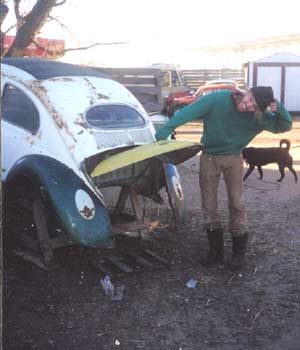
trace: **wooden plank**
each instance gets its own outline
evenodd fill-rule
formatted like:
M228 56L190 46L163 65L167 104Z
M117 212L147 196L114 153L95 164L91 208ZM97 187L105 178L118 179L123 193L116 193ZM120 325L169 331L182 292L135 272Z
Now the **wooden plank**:
M92 265L93 266L97 269L101 271L104 275L112 275L113 271L109 269L104 266L106 264L102 261L100 261L96 258L98 257L93 257L89 259L89 260Z
M159 87L149 86L128 86L128 88L132 93L143 94L157 95L158 94L162 91L161 90Z
M131 187L130 190L130 198L132 207L134 214L135 219L138 221L142 220L143 216L143 209L140 202L140 198L136 191Z
M155 86L157 85L157 81L156 77L150 77L136 76L132 77L126 76L119 76L117 77L113 77L113 79L126 86L129 85L137 86L135 85L142 86Z
M140 256L137 253L133 252L129 252L128 255L135 259L137 262L144 266L149 268L153 268L153 264Z
M135 96L139 101L142 105L144 105L152 103L159 103L158 99L157 101L157 96L155 95L139 94L134 94Z
M159 112L163 109L162 92L162 73L161 69L153 68L105 68L99 67L95 68L107 74L110 78L115 80L119 82L125 86L139 101L143 106L147 112Z
M156 259L157 260L163 263L164 264L168 265L171 263L165 259L157 254L148 249L145 249L145 252Z
M161 71L160 69L152 68L98 68L102 71L112 76L122 75L120 76L127 75L142 75L146 76L156 75L161 75Z
M121 270L128 273L133 271L133 269L121 261L121 258L114 255L111 255L106 257L106 259Z
M53 250L51 246L49 234L46 219L45 213L43 208L43 204L41 198L39 194L37 194L34 199L33 202L33 212L34 220L40 245L41 250L44 258L44 262L46 266L52 263L54 259Z
M115 218L119 216L123 210L126 204L127 199L129 196L129 191L128 187L122 187L119 193L119 194L115 208L112 214L113 218Z
M12 250L12 253L28 261L45 270L52 270L56 269L61 266L58 263L49 265L45 265L43 258L40 256L38 256L31 252L22 251L18 250Z
M65 239L56 237L57 238L52 238L51 237L50 242L52 249L64 247L74 245L74 243Z

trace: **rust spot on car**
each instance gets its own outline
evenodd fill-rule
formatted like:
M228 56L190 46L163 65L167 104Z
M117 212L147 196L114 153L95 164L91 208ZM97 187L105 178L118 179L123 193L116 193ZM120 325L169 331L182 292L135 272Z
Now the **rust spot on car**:
M100 99L110 99L110 97L106 95L99 93L97 93L97 98Z
M62 81L66 82L71 81L75 81L71 78L67 77L55 77L48 79L51 81Z
M36 81L31 82L31 86L38 96L40 96L40 92L41 93L47 94L48 90L46 89L47 88L41 85L39 80L38 80Z
M83 120L82 113L80 113L79 116L74 122L75 125L78 125L86 129L88 128L88 127L87 123Z
M27 136L25 139L25 141L29 143L31 147L33 145L35 140L34 141L34 137L32 134L31 136Z
M36 139L41 139L42 137L42 132L41 130L35 134L33 133L29 136L25 137L25 141L29 143L31 146L35 143Z
M57 112L53 109L55 108L52 108L52 114L58 127L61 129L63 128L65 123L64 122Z
M75 137L70 131L68 125L64 120L62 116L58 113L52 105L48 98L47 93L47 89L43 86L42 86L40 81L34 81L29 84L28 85L33 92L40 98L44 105L52 116L56 124L60 129L64 129L67 134L72 138L75 143L77 143L77 141Z
M179 185L177 183L176 187L176 191L180 200L184 199L183 198L183 194Z
M89 87L91 94L91 95L87 97L91 99L90 102L91 105L95 103L96 101L96 99L110 99L110 97L101 93L97 92L97 89L93 84L88 78L84 77L84 79L86 82L88 87Z
M92 83L87 77L82 78L86 81L88 86L93 89L96 90L96 88Z

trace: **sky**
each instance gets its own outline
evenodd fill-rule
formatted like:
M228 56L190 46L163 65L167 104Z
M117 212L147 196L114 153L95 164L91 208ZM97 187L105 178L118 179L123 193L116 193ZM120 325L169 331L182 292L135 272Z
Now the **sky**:
M80 61L93 61L114 66L143 65L160 62L183 63L191 53L190 49L209 45L230 43L238 41L254 39L275 35L300 33L299 10L295 0L286 0L282 2L276 2L272 0L253 0L249 1L231 0L191 0L187 1L169 0L83 0L67 0L67 3L56 8L51 14L57 17L68 29L63 28L55 21L43 27L42 36L65 39L67 47L79 47L99 42L103 43L114 42L127 42L122 45L102 46L92 50L73 53L68 56ZM34 0L22 0L26 5Z

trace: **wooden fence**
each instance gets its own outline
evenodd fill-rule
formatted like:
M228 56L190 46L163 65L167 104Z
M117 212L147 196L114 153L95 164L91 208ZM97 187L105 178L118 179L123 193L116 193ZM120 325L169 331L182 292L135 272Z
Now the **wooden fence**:
M163 110L162 83L162 78L165 71L158 68L112 68L92 67L107 74L108 76L124 85L139 101L144 107L148 113L155 112L160 112ZM241 89L245 87L245 79L243 70L231 69L194 69L192 70L180 70L178 71L185 86L191 89L196 89L207 81L215 79L228 79L235 80Z
M119 82L127 88L139 101L149 113L161 111L163 106L161 90L161 85L162 75L160 69L144 68L98 68L104 72L113 79Z
M241 69L195 69L193 70L180 70L181 77L183 81L184 85L192 89L196 89L207 81L211 80L220 79L228 79L233 80L237 82L240 88L244 88L246 84L245 80L244 71Z

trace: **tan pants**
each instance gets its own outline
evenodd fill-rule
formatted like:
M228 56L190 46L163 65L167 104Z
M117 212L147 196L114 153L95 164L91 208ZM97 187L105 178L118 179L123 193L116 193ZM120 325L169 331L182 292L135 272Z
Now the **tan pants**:
M202 153L200 157L200 167L199 178L202 201L202 206L206 228L221 228L222 226L219 218L218 209L218 187L221 174L223 173L227 191L229 214L229 225L228 230L234 238L235 237L244 234L247 230L247 216L245 208L243 193L243 185L242 181L243 173L243 160L242 155L232 155L218 156Z

